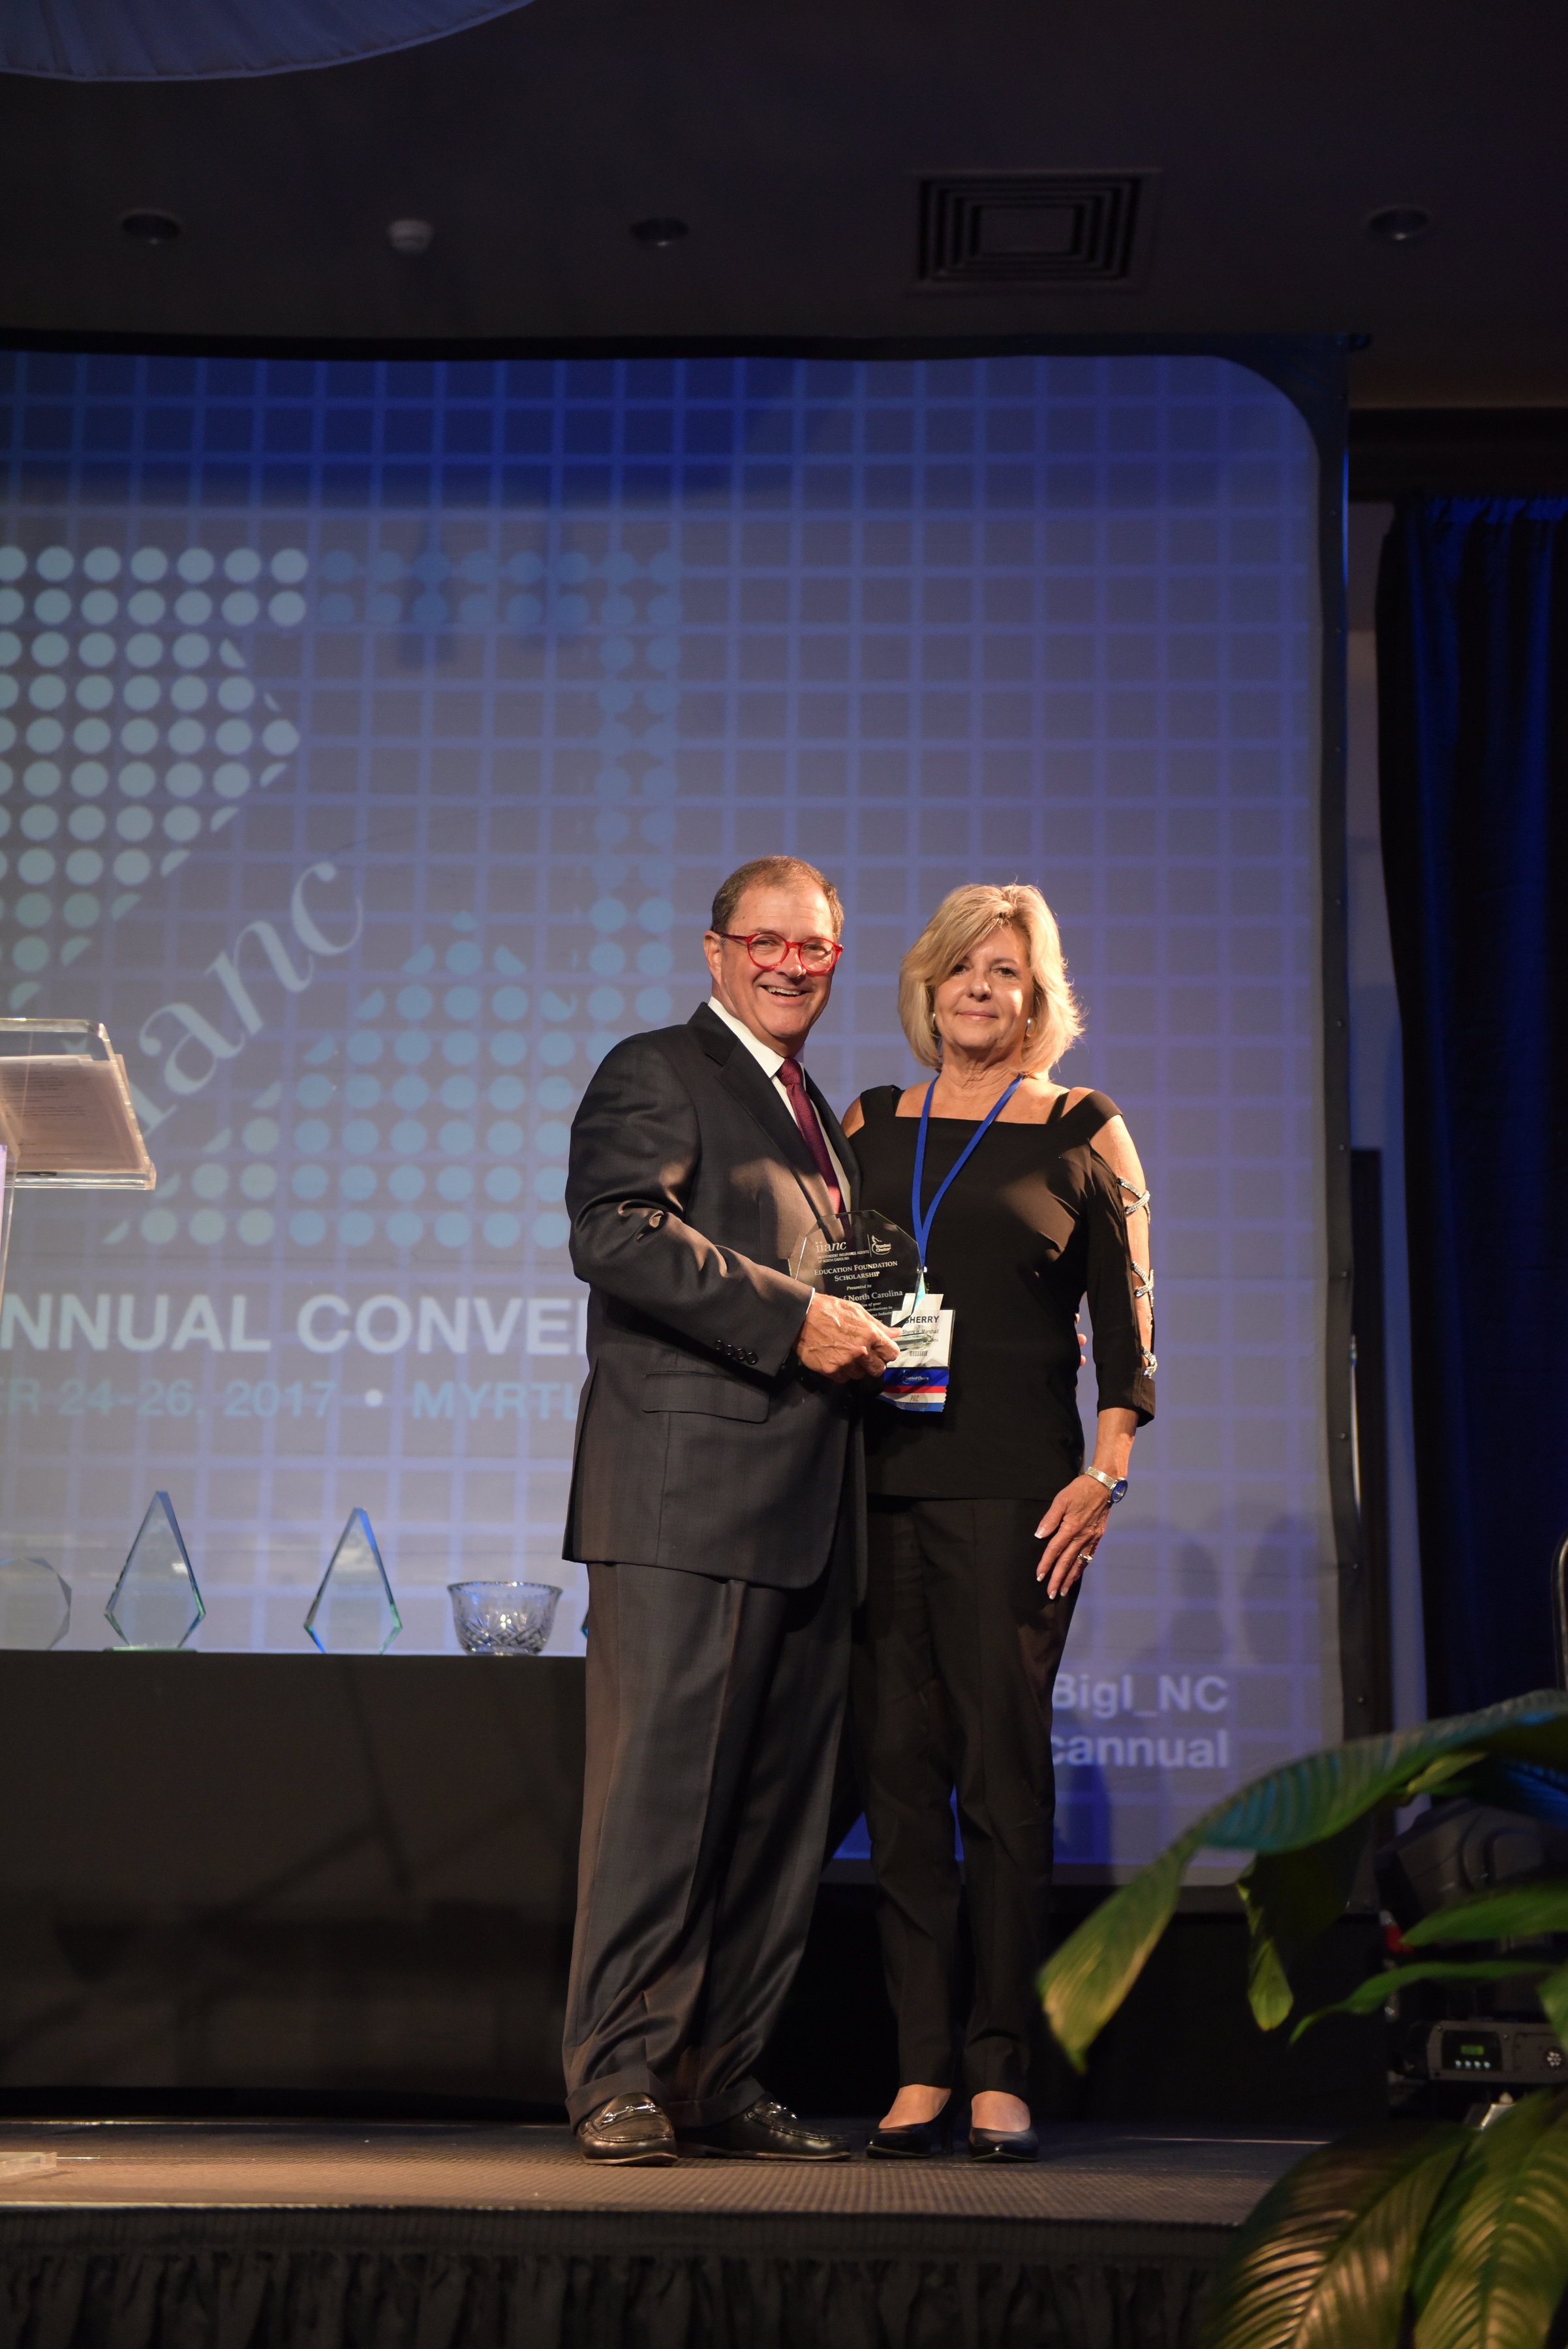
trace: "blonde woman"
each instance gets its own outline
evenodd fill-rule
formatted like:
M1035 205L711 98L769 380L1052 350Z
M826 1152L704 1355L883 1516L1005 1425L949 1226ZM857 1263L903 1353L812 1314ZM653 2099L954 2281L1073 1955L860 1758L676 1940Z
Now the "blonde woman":
M1050 1740L1052 1690L1080 1582L1125 1487L1134 1433L1154 1408L1147 1195L1137 1152L1117 1108L1101 1092L1055 1084L1050 1071L1081 1030L1054 916L1036 888L967 885L949 894L902 962L900 1020L929 1081L867 1090L844 1118L861 1171L860 1199L921 1239L928 1286L954 1315L945 1402L934 1380L914 1410L875 1401L867 1416L870 1581L852 1670L852 1719L880 1896L884 1961L898 2028L900 2087L869 2147L877 2155L924 2156L939 2149L961 2037L973 2157L1032 2160L1038 2150L1027 2099L1036 1973L1045 1955L1054 1796ZM1096 1441L1086 1466L1076 1402L1078 1307L1087 1296L1099 1400ZM974 1985L967 2019L954 2012L961 1901L967 1899ZM955 1791L964 1854L963 1883L954 1857L950 1799Z

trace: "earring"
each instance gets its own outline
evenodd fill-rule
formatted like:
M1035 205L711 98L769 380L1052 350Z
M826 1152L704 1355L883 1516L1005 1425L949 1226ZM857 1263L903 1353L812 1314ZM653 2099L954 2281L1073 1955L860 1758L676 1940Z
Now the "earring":
M1033 1023L1032 1016L1026 1022L1026 1036L1032 1033Z

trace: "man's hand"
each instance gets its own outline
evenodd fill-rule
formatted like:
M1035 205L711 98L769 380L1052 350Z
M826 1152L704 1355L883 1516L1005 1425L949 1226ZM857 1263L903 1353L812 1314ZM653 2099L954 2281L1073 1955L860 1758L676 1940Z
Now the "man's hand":
M898 1348L892 1332L851 1301L815 1292L794 1347L797 1357L806 1370L839 1383L864 1377L879 1377L887 1365L898 1359Z

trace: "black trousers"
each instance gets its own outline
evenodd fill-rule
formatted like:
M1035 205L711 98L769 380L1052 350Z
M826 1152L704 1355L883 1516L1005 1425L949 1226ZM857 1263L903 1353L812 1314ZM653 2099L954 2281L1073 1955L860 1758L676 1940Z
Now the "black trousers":
M973 1997L961 2031L963 2080L970 2094L997 2090L1027 2098L1031 2048L1040 2033L1034 1978L1046 1955L1054 1791L1050 1737L1052 1691L1076 1598L1050 1602L1033 1575L1044 1544L1034 1536L1046 1499L872 1500L869 1514L868 1587L851 1664L851 1726L877 1876L884 1966L898 2023L900 2084L953 2085L961 1904L966 1905L973 1960ZM955 1789L964 1858L963 1881L955 1858L951 1802Z
M564 2044L568 2113L574 2125L617 2095L641 2092L658 2100L677 2127L706 2127L746 2109L763 2092L754 2074L803 1950L821 1870L847 1676L853 1564L842 1540L826 1571L807 1589L792 1591L639 1564L590 1565L587 1679L587 1759L577 1907Z

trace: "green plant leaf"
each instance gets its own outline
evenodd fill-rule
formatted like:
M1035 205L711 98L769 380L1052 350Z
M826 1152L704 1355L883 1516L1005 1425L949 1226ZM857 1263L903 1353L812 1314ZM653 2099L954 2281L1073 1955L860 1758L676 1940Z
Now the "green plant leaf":
M1300 1952L1340 1915L1350 1895L1366 1841L1367 1823L1358 1817L1336 1836L1293 1852L1259 1854L1236 1886L1248 1919L1250 1943L1249 2000L1255 2019L1262 2029L1272 2029L1286 2020L1294 1999L1285 1971Z
M1542 2349L1568 2281L1568 2090L1533 2094L1475 2137L1430 2216L1410 2279L1416 2308L1415 2349Z
M1568 1964L1554 1970L1536 1983L1536 1994L1544 2013L1563 2043L1568 2049Z
M1189 1836L1179 1840L1099 1905L1054 1954L1039 1976L1038 1990L1053 2032L1074 2067L1082 2073L1088 2046L1124 2000L1173 1911L1185 1866L1194 1846Z
M1248 1908L1249 1959L1248 2000L1254 2020L1261 2030L1272 2030L1287 2020L1293 2003L1293 1994L1277 1943L1260 1929L1255 1912ZM1247 1895L1241 1894L1245 1906Z
M1443 1754L1416 1773L1402 1788L1402 1800L1409 1802L1423 1795L1429 1795L1437 1793L1452 1794L1452 1781L1475 1766L1475 1756L1467 1753Z
M1189 1830L1203 1847L1274 1851L1293 1850L1336 1834L1383 1801L1440 1786L1451 1792L1456 1782L1489 1766L1533 1789L1533 1801L1554 1804L1568 1816L1568 1693L1550 1690L1467 1715L1429 1723L1408 1731L1324 1750L1267 1774L1215 1806Z
M1481 1982L1515 1980L1546 1969L1526 1961L1505 1959L1448 1961L1434 1959L1413 1965L1385 1969L1369 1976L1341 2001L1303 2017L1291 2035L1293 2045L1308 2029L1327 2017L1338 2014L1363 2015L1376 2012L1397 1992L1422 1982Z
M1542 1816L1552 1801L1568 1816L1568 1693L1549 1690L1471 1713L1313 1754L1257 1779L1201 1815L1163 1854L1097 1909L1057 1951L1040 1977L1039 1988L1053 2031L1075 2068L1083 2069L1088 2047L1130 1991L1171 1912L1186 1865L1202 1848L1274 1854L1298 1851L1339 1837L1381 1803L1402 1795L1415 1782L1459 1784L1488 1756L1529 1781ZM1260 1968L1259 1989L1265 2011L1272 2012L1282 1993L1268 1960Z
M1454 2124L1420 2128L1404 2125L1373 2131L1311 2154L1277 2183L1241 2229L1213 2282L1199 2349L1398 2349L1409 2277L1428 2214L1466 2148L1470 2134Z
M1406 1947L1417 1948L1447 1942L1521 1939L1568 1930L1568 1878L1541 1878L1507 1889L1481 1894L1428 1916L1401 1934Z

